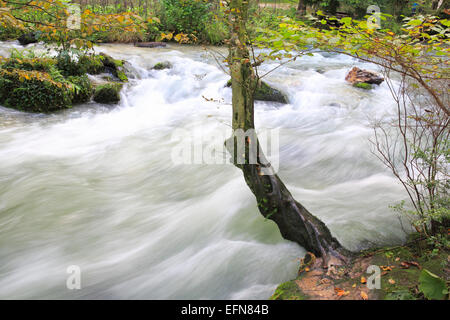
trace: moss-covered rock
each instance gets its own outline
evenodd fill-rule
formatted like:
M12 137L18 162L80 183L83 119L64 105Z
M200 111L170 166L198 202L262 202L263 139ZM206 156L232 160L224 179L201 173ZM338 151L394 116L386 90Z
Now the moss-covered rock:
M76 104L77 103L81 103L88 102L92 96L93 94L93 87L91 82L87 76L85 75L81 75L83 76L71 76L66 79L73 85L72 96L72 103Z
M368 83L360 82L356 82L353 84L353 88L354 87L366 90L370 90L372 89L372 85Z
M300 289L294 280L280 284L279 286L278 286L274 293L269 299L270 300L307 300L308 298Z
M47 73L39 71L26 71L18 69L0 69L0 104L12 108L23 111L32 112L49 112L65 108L70 107L72 100L72 87L67 83L63 83L56 81Z
M19 43L22 45L26 45L38 42L39 34L36 32L30 32L28 33L22 34L18 39Z
M165 62L159 62L154 65L152 69L157 70L169 69L173 67L171 63L167 61L163 61Z
M254 98L255 100L266 101L272 101L281 103L285 104L289 103L286 97L281 91L271 87L266 83L261 81L255 93Z
M103 61L102 56L98 55L84 55L79 58L78 63L78 64L82 69L85 73L94 74L99 74L103 72L104 72L105 68Z
M254 100L267 101L279 102L280 103L287 104L288 100L286 96L279 90L271 87L266 83L262 81L260 81L259 85L254 95ZM231 79L227 81L226 87L231 87L232 84Z
M94 95L93 97L94 101L98 102L99 103L107 103L105 104L118 103L120 100L120 91L122 87L122 84L118 83L107 83L109 84L98 85L95 89Z
M101 58L105 69L118 79L123 82L127 82L128 81L128 77L126 75L124 65L125 62L123 60L119 60L115 59L108 55L104 53L100 53Z

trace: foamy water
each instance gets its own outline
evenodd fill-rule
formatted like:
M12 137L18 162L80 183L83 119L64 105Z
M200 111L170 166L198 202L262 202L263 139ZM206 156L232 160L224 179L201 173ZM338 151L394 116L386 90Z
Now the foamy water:
M267 299L279 283L295 277L299 259L305 251L296 244L282 239L276 225L259 214L256 203L239 170L231 165L175 165L170 155L178 143L171 138L175 129L183 129L205 138L227 132L231 123L231 90L223 86L229 78L201 48L173 46L163 49L138 48L125 45L106 45L97 49L130 62L134 70L134 79L124 88L120 105L113 107L89 103L52 115L27 114L0 107L0 298L165 299ZM349 86L344 80L346 72L354 65L375 69L343 56L317 56L305 57L278 69L265 80L288 94L290 105L256 102L256 126L260 129L278 128L280 133L280 175L297 200L326 222L335 236L349 249L355 250L372 245L399 242L405 237L397 218L387 206L404 198L403 190L370 151L371 120L393 110L392 100L385 84L369 92ZM66 289L66 267L77 264L81 268L82 290ZM153 64L165 60L173 64L172 70L152 71ZM6 54L16 43L0 43L0 54ZM216 139L213 144L219 146L224 142ZM275 65L267 64L266 71Z

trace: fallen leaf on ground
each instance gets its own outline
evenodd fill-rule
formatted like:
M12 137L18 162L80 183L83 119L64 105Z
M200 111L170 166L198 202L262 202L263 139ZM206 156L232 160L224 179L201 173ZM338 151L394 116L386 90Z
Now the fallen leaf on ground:
M368 296L367 293L366 293L363 291L362 290L360 294L362 299L364 300L368 300Z
M351 291L346 291L340 288L337 287L333 290L335 290L336 295L340 297L348 295L350 292Z
M395 284L395 280L391 279L390 279L387 281L391 284Z
M361 277L361 283L364 284L366 283L366 278L365 277Z

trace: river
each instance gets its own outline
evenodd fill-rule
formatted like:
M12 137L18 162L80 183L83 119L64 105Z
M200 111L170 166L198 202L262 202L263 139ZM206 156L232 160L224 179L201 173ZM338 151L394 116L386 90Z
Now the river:
M100 105L92 102L50 115L24 113L0 107L0 299L267 299L279 283L295 277L299 259L306 251L296 244L282 239L276 225L259 214L255 201L239 170L231 165L175 164L171 155L178 142L172 139L173 131L180 128L207 138L229 130L231 122L231 89L223 87L229 77L218 67L210 52L199 47L171 45L157 49L139 48L128 45L101 45L97 50L128 61L132 66L134 76L122 91L122 102L116 106ZM266 102L256 102L256 126L260 129L279 129L280 159L279 174L298 201L324 221L343 245L352 250L402 241L405 237L397 217L388 206L404 199L404 192L390 173L371 152L369 140L373 135L370 121L394 110L393 100L385 83L371 91L353 88L343 80L352 65L377 70L374 66L358 62L346 56L316 54L284 65L268 75L266 81L287 93L290 101L288 105ZM78 265L81 271L81 290L66 289L67 266ZM172 70L150 70L155 63L168 60L173 64ZM11 48L20 48L15 42L1 42L0 55L6 55ZM271 70L277 63L266 63L261 72ZM224 142L217 139L211 143L219 146Z

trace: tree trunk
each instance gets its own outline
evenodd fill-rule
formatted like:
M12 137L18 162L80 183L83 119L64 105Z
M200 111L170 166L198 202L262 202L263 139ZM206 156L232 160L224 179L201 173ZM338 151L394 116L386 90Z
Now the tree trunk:
M256 198L260 212L265 217L274 221L278 226L283 237L296 242L312 253L323 258L323 266L346 264L350 255L331 234L325 224L306 210L302 205L295 200L278 176L274 174L261 174L272 169L266 160L263 152L259 150L258 139L254 130L254 105L253 94L256 88L258 81L252 66L249 51L247 47L248 39L245 26L247 16L248 2L243 0L232 0L230 4L230 18L231 38L229 44L229 64L232 80L232 126L234 134L226 143L227 147L231 154L235 165L242 170L247 184ZM247 136L239 143L236 131L243 130ZM256 161L251 161L252 157Z
M305 0L299 0L297 8L297 13L299 16L303 16L306 12L306 7Z

